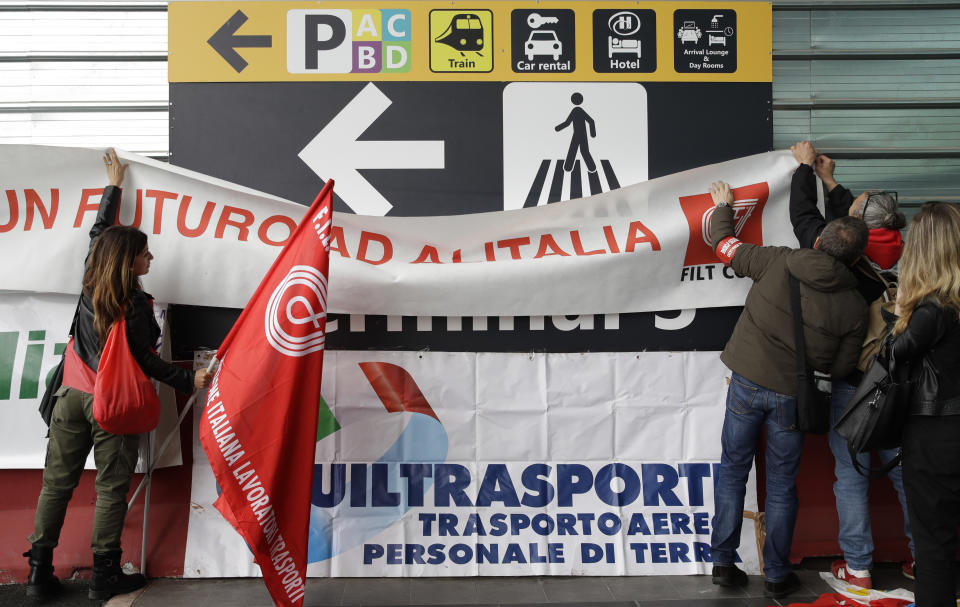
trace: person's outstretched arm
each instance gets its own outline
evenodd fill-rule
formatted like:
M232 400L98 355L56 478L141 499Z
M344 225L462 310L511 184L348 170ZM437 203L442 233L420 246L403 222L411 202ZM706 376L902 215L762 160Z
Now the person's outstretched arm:
M827 222L837 218L848 215L850 207L854 199L850 191L841 185L834 179L835 161L824 154L819 154L816 159L814 169L828 191L825 205Z
M790 148L795 159L800 163L792 178L789 205L789 213L792 226L801 248L812 248L823 230L827 222L817 206L816 180L814 172L814 165L817 161L817 152L809 141L801 141Z
M91 244L102 232L115 223L121 200L121 187L128 165L121 163L114 149L109 148L103 158L108 178L108 184L104 191L100 202L96 219L89 233Z

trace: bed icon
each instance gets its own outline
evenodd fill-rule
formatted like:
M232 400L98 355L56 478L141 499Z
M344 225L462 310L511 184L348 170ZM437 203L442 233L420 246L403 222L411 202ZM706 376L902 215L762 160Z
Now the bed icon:
M608 38L608 58L612 59L615 53L636 55L637 59L641 57L641 41L636 39L622 39L610 36Z

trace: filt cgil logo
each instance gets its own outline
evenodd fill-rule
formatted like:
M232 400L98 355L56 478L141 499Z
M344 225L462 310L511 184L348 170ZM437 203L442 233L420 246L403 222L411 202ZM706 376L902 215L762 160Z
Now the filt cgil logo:
M710 225L715 206L709 193L680 197L679 202L688 222L689 232L688 246L683 265L688 266L720 263L710 241ZM762 220L763 210L769 195L769 185L764 182L732 189L734 200L732 207L734 211L734 227L736 236L742 241L763 246L762 229Z

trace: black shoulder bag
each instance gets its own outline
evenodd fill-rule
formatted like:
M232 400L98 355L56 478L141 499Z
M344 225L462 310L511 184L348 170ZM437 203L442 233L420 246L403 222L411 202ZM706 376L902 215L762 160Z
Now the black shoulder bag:
M38 410L45 424L49 427L56 399L55 395L62 385L64 368L65 352L58 365L55 369L51 378L47 385L40 402ZM73 336L80 306L80 299L78 298L77 306L70 327L69 336Z
M895 363L888 338L883 349L877 353L845 410L834 425L834 430L846 440L852 463L861 475L873 478L883 476L900 463L902 453L878 469L864 468L857 460L856 454L901 447L902 432L908 414L912 383L905 378L903 371Z
M799 281L793 276L789 275L796 358L796 372L798 384L796 414L796 426L798 430L813 434L826 434L830 427L829 419L830 415L830 394L818 389L814 375L806 364L805 347L800 296Z

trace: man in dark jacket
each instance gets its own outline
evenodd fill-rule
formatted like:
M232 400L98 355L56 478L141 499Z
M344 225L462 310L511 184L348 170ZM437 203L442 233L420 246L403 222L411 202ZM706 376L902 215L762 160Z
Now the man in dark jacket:
M866 304L857 290L857 280L850 268L862 254L867 241L867 228L861 220L851 216L836 219L825 228L812 249L759 246L737 240L734 230L733 197L728 184L721 182L710 187L716 207L711 220L711 240L720 259L737 273L754 279L744 310L720 359L732 370L722 434L722 456L715 492L715 514L712 537L713 583L725 586L746 585L747 575L735 566L741 533L745 489L762 427L766 429L766 541L763 549L766 596L780 598L799 588L799 580L791 570L789 558L798 505L795 482L804 437L796 428L796 398L798 387L789 282L790 275L799 280L807 366L833 376L846 377L857 364L866 328Z
M888 323L895 318L884 309L885 294L889 285L896 283L896 267L904 248L900 231L907 223L892 192L867 191L855 197L834 179L835 162L827 156L819 153L809 141L800 141L790 149L799 165L792 178L789 211L794 231L802 248L811 248L830 219L848 214L862 219L869 229L868 245L853 271L858 281L858 290L871 308L871 319L876 314ZM844 557L833 562L829 570L838 579L849 585L871 589L874 546L869 505L870 479L858 472L849 453L846 440L831 428L828 434L828 442L834 457L834 490L838 520L838 542ZM830 421L832 426L845 411L863 375L856 368L847 378L833 376ZM896 465L887 475L897 493L904 515L904 529L912 555L914 545L907 514L907 506L901 467ZM864 368L885 334L883 322L868 323L870 329L861 353L860 370ZM818 207L815 173L820 177L827 191L825 205L826 219ZM880 460L884 465L899 456L899 448L876 451ZM913 579L914 562L912 558L900 568L906 577ZM857 457L859 466L869 469L871 453L863 453Z

